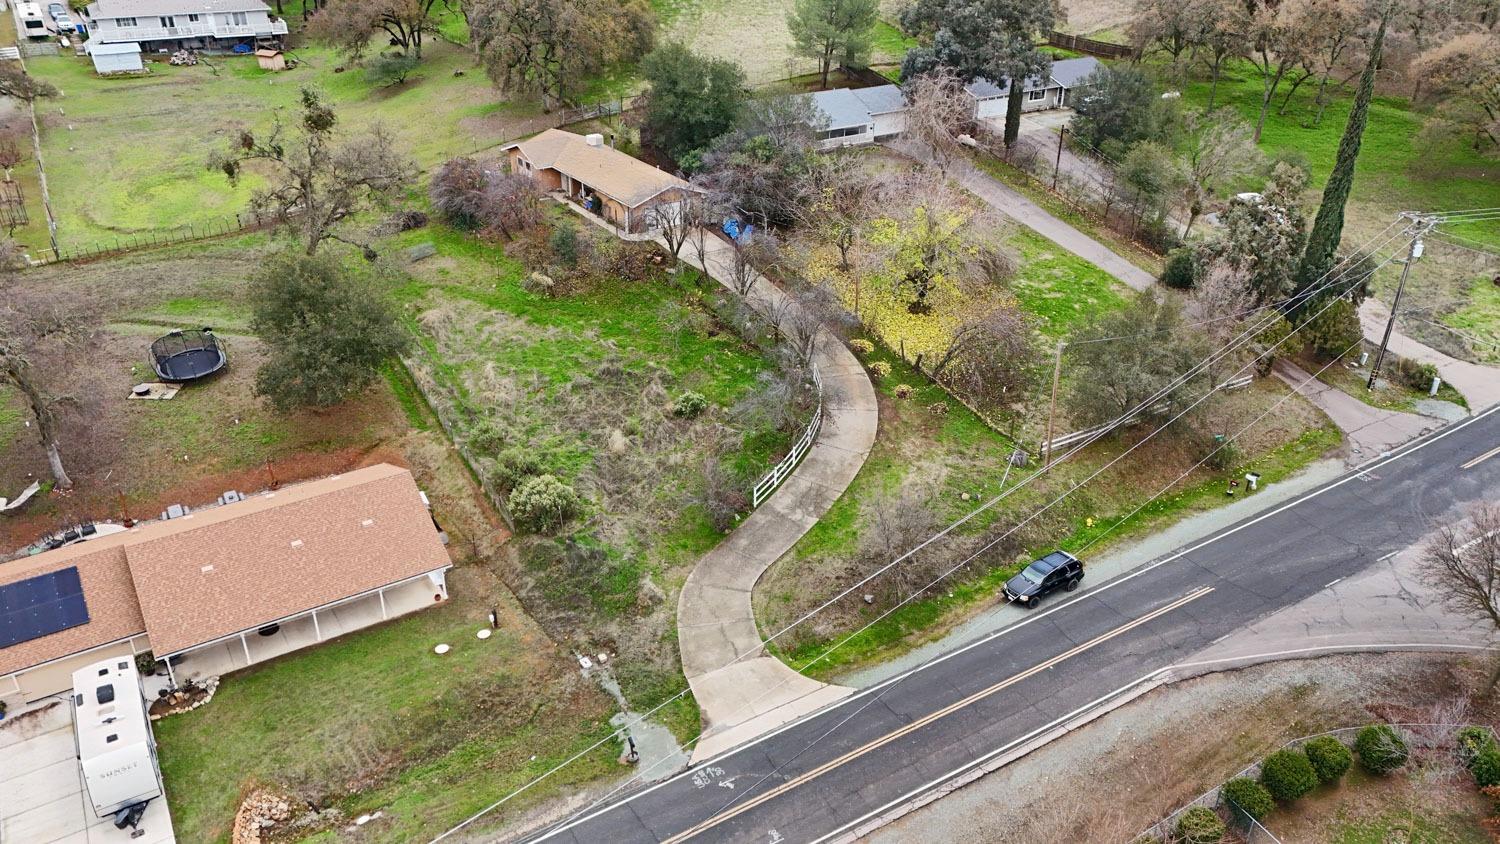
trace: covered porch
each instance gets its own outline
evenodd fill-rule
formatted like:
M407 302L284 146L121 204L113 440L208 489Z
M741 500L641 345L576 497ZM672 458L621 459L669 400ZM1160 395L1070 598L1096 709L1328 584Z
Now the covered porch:
M422 609L447 598L444 570L419 576L300 613L263 626L191 648L168 659L168 672L165 678L174 686L189 680L200 680L225 674ZM148 693L157 692L148 679Z

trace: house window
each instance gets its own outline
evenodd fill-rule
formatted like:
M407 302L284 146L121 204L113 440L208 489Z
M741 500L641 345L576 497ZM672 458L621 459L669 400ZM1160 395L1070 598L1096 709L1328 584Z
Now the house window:
M137 26L137 19L134 17L115 18L115 24L117 27L128 28L132 28Z
M196 14L189 14L188 17L189 22L196 23L200 21L200 15Z
M1039 89L1028 92L1028 99L1031 101L1038 101L1043 99L1046 94L1045 90Z
M247 13L243 12L235 12L230 14L230 23L239 26L243 26L247 24Z
M855 126L829 130L823 133L823 138L832 139L860 135L866 131L866 127L860 126Z
M159 21L161 27L170 29L175 27L175 19L171 16L160 16Z

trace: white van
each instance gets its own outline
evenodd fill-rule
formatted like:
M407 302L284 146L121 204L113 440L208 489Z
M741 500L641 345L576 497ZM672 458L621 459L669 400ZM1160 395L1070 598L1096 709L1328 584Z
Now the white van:
M45 15L39 3L31 2L23 2L16 6L17 16L20 21L23 36L29 38L49 38L52 34L48 28Z
M163 794L155 744L141 682L132 657L117 657L77 671L73 676L73 712L78 758L88 796L97 818L112 819L117 828L135 827L144 813L147 803Z

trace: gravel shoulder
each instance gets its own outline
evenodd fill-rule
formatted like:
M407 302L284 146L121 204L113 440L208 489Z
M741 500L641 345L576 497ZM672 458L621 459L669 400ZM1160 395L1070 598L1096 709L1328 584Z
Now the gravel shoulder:
M888 844L918 840L930 842L1126 842L1157 819L1230 776L1287 740L1334 727L1357 725L1379 719L1415 720L1435 706L1471 695L1486 667L1465 656L1402 653L1349 655L1275 663L1211 675L1163 687L1051 743L1012 764L873 833L865 841ZM1469 719L1494 724L1498 710L1494 702L1475 703Z

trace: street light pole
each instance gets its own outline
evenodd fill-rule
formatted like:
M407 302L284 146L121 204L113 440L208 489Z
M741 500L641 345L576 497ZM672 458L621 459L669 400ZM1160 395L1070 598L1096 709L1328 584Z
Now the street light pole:
M1368 390L1374 390L1393 330L1398 310L1411 269L1415 260L1421 257L1423 249L1422 235L1433 227L1432 221L1413 216L1414 225L1397 290L1393 298L1389 316L1378 351L1372 366L1367 386Z

